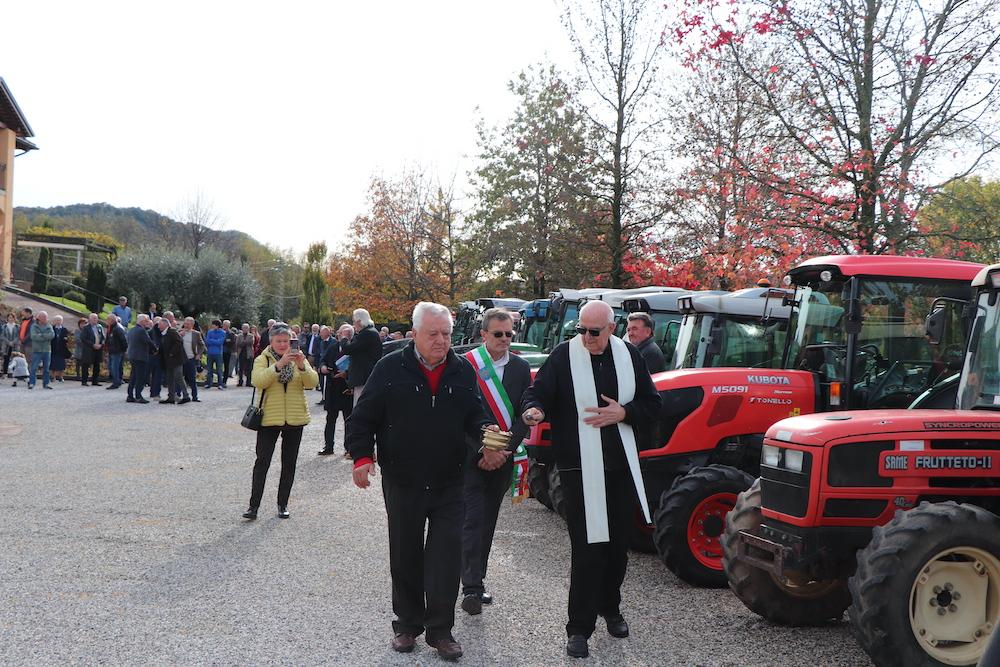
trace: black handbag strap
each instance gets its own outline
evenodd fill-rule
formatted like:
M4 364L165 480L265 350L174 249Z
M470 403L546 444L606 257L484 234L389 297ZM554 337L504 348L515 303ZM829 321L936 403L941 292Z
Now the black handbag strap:
M253 387L253 392L250 405L253 406L255 401L256 390L256 386ZM262 406L266 389L262 390L262 397L260 403L257 407L262 410ZM271 364L267 363L267 368L270 368Z

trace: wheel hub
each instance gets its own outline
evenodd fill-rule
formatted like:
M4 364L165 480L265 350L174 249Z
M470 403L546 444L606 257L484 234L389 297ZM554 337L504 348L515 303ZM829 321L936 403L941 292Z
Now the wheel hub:
M703 565L714 570L722 570L722 559L723 551L720 537L724 531L725 516L735 506L736 493L718 493L706 497L697 504L691 514L688 525L688 544L694 558Z
M946 664L967 664L975 662L984 647L983 639L991 633L1000 608L998 589L1000 582L1000 559L981 550L969 547L961 547L943 551L932 559L920 570L912 588L910 621L913 631L923 649L933 658Z

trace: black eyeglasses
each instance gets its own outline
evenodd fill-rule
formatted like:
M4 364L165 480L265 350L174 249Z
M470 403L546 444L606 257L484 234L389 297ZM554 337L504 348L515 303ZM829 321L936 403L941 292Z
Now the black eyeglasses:
M500 338L504 337L511 338L513 337L514 333L510 331L496 331L494 332L490 332L494 338Z
M577 326L575 330L578 334L582 336L588 334L593 337L597 337L601 335L605 328L589 328L581 326Z

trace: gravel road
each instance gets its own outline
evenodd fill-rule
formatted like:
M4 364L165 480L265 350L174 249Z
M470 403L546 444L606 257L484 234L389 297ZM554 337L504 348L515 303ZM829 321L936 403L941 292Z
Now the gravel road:
M275 517L278 457L271 470L260 520L250 523L238 518L248 502L253 436L237 424L250 395L246 389L202 390L203 403L174 406L125 404L125 393L67 383L51 391L16 389L0 381L0 460L4 493L0 530L0 665L99 664L171 665L176 664L425 665L442 663L422 641L409 657L389 649L391 611L384 509L377 485L363 492L350 483L350 463L340 457L320 457L323 412L313 406L314 423L306 428L288 521ZM789 629L769 625L745 609L727 590L696 590L675 579L654 556L633 555L625 585L623 611L631 626L632 638L614 641L600 626L592 641L590 661L573 661L564 654L565 603L568 584L568 538L560 520L533 500L502 510L487 583L497 602L475 618L460 612L454 635L464 645L466 665L732 665L870 665L843 623L823 629Z

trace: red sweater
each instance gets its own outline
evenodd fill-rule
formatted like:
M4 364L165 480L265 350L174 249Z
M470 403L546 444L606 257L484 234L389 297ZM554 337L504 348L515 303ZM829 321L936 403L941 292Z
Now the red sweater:
M436 396L440 385L440 381L447 364L442 362L432 370L428 369L421 363L419 366L429 384L432 394ZM364 465L374 463L371 458L365 457L354 461L354 469Z

